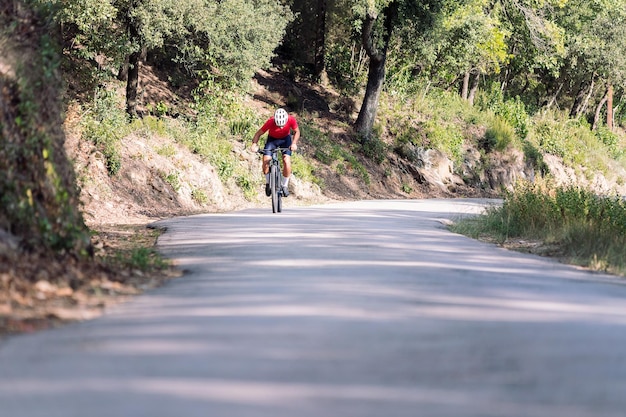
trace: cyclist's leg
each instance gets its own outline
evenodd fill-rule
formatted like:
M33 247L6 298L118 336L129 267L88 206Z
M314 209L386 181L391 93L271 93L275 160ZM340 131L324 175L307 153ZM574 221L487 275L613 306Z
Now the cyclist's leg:
M291 162L291 158L292 150L286 150L282 152L283 168L283 184L286 188L290 176L292 172ZM292 136L288 135L287 137L279 141L280 147L288 149L292 144Z
M288 135L287 137L278 141L280 148L288 149L286 150L282 152L283 156L283 178L288 178L291 174L291 150L288 150L291 145L292 141L291 135Z
M266 190L266 195L270 195L269 185L270 181L270 168L271 154L271 150L276 149L278 146L275 140L268 137L264 147L262 168L266 183L265 192Z
M268 137L268 139L265 144L263 151L263 172L266 176L269 172L269 163L271 159L271 155L272 155L271 151L279 147L278 141L272 138Z
M292 172L291 160L291 156L286 154L283 154L283 177L285 178L289 178Z

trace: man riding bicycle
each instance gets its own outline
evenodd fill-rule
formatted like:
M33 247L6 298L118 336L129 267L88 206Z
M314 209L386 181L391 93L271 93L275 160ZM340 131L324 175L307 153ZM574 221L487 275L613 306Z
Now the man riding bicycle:
M282 186L283 196L287 197L289 195L288 186L291 173L291 152L297 150L297 143L300 137L300 133L296 119L284 110L280 108L275 111L274 116L269 118L255 134L252 140L252 145L251 149L254 153L258 151L258 142L260 138L264 133L268 132L268 137L264 148L262 169L266 179L265 192L268 197L271 193L269 182L269 165L271 158L271 150L278 148L289 148L282 152L283 164L283 182Z

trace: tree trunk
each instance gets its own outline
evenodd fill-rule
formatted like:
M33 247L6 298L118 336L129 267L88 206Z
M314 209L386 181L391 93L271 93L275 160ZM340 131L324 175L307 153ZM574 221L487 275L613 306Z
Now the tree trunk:
M142 48L137 48L137 50L131 53L128 60L129 61L127 82L126 89L126 112L132 117L137 117L137 101L139 81L139 68L141 60ZM135 43L139 43L139 30L135 24L131 22L129 29L131 42Z
M470 71L466 71L464 75L463 80L461 92L461 98L466 101L468 100L469 87L470 77Z
M368 80L364 100L356 122L356 130L361 136L363 140L369 140L375 120L381 91L384 83L385 73L385 66L386 58L384 55L381 59L370 58L368 74Z
M385 19L384 24L384 28L382 50L377 49L374 42L374 25L377 19L376 15L368 14L365 19L363 27L362 39L363 45L370 59L369 65L367 86L363 102L356 122L355 127L362 140L370 140L379 102L380 94L382 90L385 76L385 67L388 47L393 28L393 24L397 16L399 6L397 1L393 1L383 9L382 13Z
M505 94L507 87L508 89L508 84L510 80L510 69L507 65L505 72L504 73L503 80L502 80L500 88L503 95Z
M595 91L595 81L596 73L592 74L592 78L590 86L587 94L580 110L580 114L585 114L589 106L589 102Z
M124 63L120 66L117 77L119 81L126 81L128 80L129 66L129 57L127 56L124 61Z
M561 83L557 89L557 90L552 96L548 102L546 106L546 109L550 109L551 107L557 103L557 99L564 85L564 83Z
M468 101L471 106L473 106L477 91L478 91L481 73L479 70L477 70L472 81L471 87L469 92Z
M602 109L608 99L608 89L607 91L601 100L596 108L594 119L592 127L592 130L596 130L598 126L600 119Z
M326 18L327 0L318 0L317 5L317 14L315 46L315 76L317 80L321 80L323 78L325 71L325 44L326 22Z
M588 82L583 82L580 87L577 95L570 111L570 118L576 118L586 111L588 104L589 99L593 92L595 84L595 74L593 74L591 80Z
M612 84L611 83L608 87L607 96L607 128L611 131L613 131L614 123L613 100L614 93L614 89Z

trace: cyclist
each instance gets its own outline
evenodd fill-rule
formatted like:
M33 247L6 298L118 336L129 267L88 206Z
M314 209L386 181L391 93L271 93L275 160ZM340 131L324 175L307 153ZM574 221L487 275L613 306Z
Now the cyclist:
M260 138L264 133L268 132L268 137L264 149L262 169L266 179L265 191L267 196L271 195L269 172L269 163L271 159L271 150L278 148L289 148L282 152L283 164L283 185L282 183L283 196L289 196L288 185L291 173L291 152L297 150L297 143L300 137L300 131L295 117L288 114L286 110L280 108L275 111L274 116L269 118L255 134L252 140L252 145L251 149L254 153L258 151L258 142Z

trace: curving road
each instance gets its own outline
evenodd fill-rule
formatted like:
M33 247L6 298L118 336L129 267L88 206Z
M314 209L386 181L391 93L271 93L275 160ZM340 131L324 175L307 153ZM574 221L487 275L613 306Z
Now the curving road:
M112 310L102 318L41 333L11 338L0 346L0 416L5 417L351 417L509 417L622 417L626 415L626 287L621 279L591 273L533 256L510 252L448 232L441 223L459 216L479 212L485 200L421 200L417 201L370 201L303 208L287 207L282 215L260 210L179 218L161 223L169 229L159 240L159 248L188 272L184 277Z

